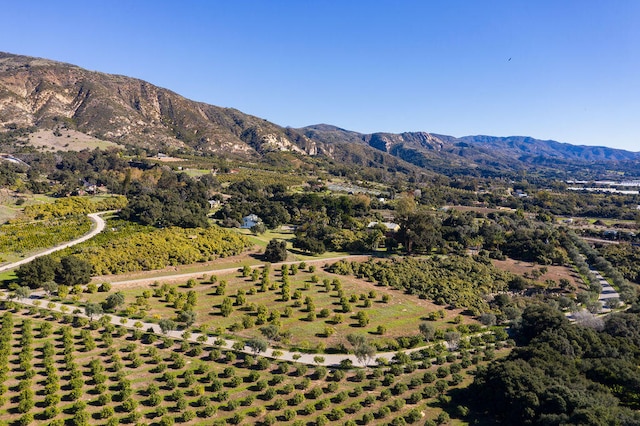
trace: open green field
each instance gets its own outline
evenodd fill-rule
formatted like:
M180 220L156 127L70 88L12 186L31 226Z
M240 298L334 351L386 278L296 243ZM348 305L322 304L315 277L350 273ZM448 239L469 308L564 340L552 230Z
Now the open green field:
M400 417L408 423L423 422L427 419L450 419L443 409L455 413L440 396L470 382L474 364L482 364L505 353L504 344L479 342L477 347L470 346L456 353L436 348L399 359L390 365L365 369L331 369L267 359L204 346L198 343L177 342L139 330L129 331L104 321L93 321L31 308L8 311L1 309L0 350L1 385L0 418L3 424L101 425L132 424L169 425L176 422L188 425L265 424L283 423L289 425L355 423L383 424ZM449 424L465 424L460 419Z
M211 173L211 169L194 169L189 168L182 170L182 171L191 177L198 177Z
M288 267L288 298L283 295L283 277L280 269L271 268L268 278L261 278L264 268L260 267L250 271L246 277L238 270L216 274L214 284L209 274L191 280L191 288L187 281L165 283L161 280L149 285L129 284L113 287L111 292L120 291L125 295L125 303L119 314L154 322L160 319L177 319L188 297L196 299L193 310L196 314L194 327L218 334L231 334L242 338L261 337L260 328L269 324L277 324L281 331L290 335L280 343L285 347L317 351L338 350L348 334L364 334L381 349L394 350L396 338L404 336L418 336L418 325L432 312L441 312L444 317L432 322L437 329L455 328L454 320L466 323L475 322L468 317L460 316L462 309L446 309L433 303L388 287L381 287L365 280L332 274L311 265L293 275ZM108 295L104 293L82 293L79 301L101 303ZM227 316L222 316L221 307L226 297L234 306ZM308 299L313 303L312 310L308 309ZM347 301L347 309L341 301ZM362 323L359 315L366 318Z

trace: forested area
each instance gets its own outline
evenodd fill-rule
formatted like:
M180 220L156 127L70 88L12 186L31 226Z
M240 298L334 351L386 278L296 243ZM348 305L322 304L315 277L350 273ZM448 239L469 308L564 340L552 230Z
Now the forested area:
M570 191L554 192L547 190L539 190L532 193L527 197L518 199L518 201L526 211L537 213L544 213L554 215L621 219L622 220L636 220L640 215L636 208L640 203L640 196L590 193Z
M640 373L636 367L640 358L640 308L636 304L627 312L612 314L605 318L603 331L571 324L560 312L546 305L534 305L526 308L515 332L524 345L514 349L508 357L492 362L487 368L479 367L473 384L459 396L460 401L472 404L475 409L506 424L526 424L549 425L571 424L582 425L632 425L640 423Z
M184 173L175 173L165 168L154 185L145 185L139 182L132 182L127 191L128 204L120 213L121 218L138 222L143 225L149 225L161 227L177 226L187 228L204 227L208 226L207 216L210 206L208 200L208 188L201 182L193 179Z

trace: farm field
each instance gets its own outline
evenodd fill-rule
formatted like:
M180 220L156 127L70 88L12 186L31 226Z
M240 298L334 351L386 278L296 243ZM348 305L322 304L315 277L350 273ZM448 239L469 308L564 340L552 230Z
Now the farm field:
M16 222L0 225L0 252L7 261L12 261L31 253L41 249L50 248L62 243L75 239L90 231L91 226L91 222L85 215L80 216L72 216L68 217Z
M505 345L490 334L486 339L472 338L457 352L447 352L442 345L407 356L401 356L389 365L366 369L348 368L336 369L270 360L256 355L246 355L193 343L176 341L139 330L130 331L100 320L92 321L35 308L23 309L9 301L0 312L2 325L0 333L0 414L3 424L103 425L128 424L167 425L177 423L190 425L233 424L284 424L384 423L401 419L411 424L425 419L448 420L448 391L467 384L474 366L503 355Z
M204 274L180 282L163 280L116 284L112 286L111 293L118 291L124 295L124 302L117 314L152 322L167 319L177 320L187 303L196 315L192 327L220 335L229 333L244 339L261 336L261 327L274 324L286 336L277 344L305 351L338 351L346 336L353 333L366 335L378 349L395 350L397 337L408 337L419 340L419 325L432 311L438 314L432 324L439 329L454 328L459 324L477 323L469 317L461 315L463 309L446 309L431 302L389 287L378 286L365 280L329 273L313 265L295 263L287 266L284 285L281 265L269 267L267 275L264 267L237 267L231 272ZM108 293L85 293L74 296L78 302L99 303L104 301ZM228 305L229 311L225 316L222 311L223 304Z

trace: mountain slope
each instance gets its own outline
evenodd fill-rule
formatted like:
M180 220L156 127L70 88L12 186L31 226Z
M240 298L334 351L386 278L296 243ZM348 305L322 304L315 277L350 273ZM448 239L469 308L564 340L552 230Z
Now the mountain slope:
M292 138L285 129L261 119L230 108L222 108L189 100L172 92L138 79L89 71L72 65L36 58L0 53L0 125L15 127L57 128L65 127L80 131L86 134L122 144L158 149L182 149L225 154L250 156L273 150L287 150L313 154L317 151L313 142L298 135Z
M604 162L640 162L640 154L622 150L603 147L579 146L553 141L545 141L527 137L514 136L510 137L475 136L456 137L422 132L410 132L398 134L384 133L362 134L323 124L303 128L298 130L311 139L326 144L345 142L353 144L364 144L393 155L406 161L437 172L449 175L461 174L479 174L488 175L537 167L562 168L583 167L587 165L600 166Z
M624 164L627 170L638 170L640 154L611 148L579 146L518 136L507 137L475 136L456 137L423 132L363 134L324 124L297 129L285 128L234 109L219 107L189 100L175 93L138 79L89 71L70 64L0 52L0 135L45 129L59 134L60 129L69 129L96 138L128 146L156 151L208 154L258 160L271 151L289 151L304 155L322 154L342 172L353 166L371 167L390 173L424 173L424 169L452 176L463 174L490 176L506 174L528 169L544 169L568 172L590 169L607 170L607 165L613 162Z

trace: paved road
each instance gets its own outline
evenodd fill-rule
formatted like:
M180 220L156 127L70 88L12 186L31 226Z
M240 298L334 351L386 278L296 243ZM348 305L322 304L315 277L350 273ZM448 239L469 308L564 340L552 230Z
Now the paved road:
M106 225L104 220L99 216L107 212L100 212L87 215L94 224L90 232L77 239L71 241L51 248L30 256L19 261L8 264L9 265L0 266L0 272L10 270L32 261L36 258L79 244L92 238L104 230Z
M617 298L619 300L620 296L607 280L596 270L591 269L591 271L596 277L601 285L602 288L598 300L605 308L609 299Z

